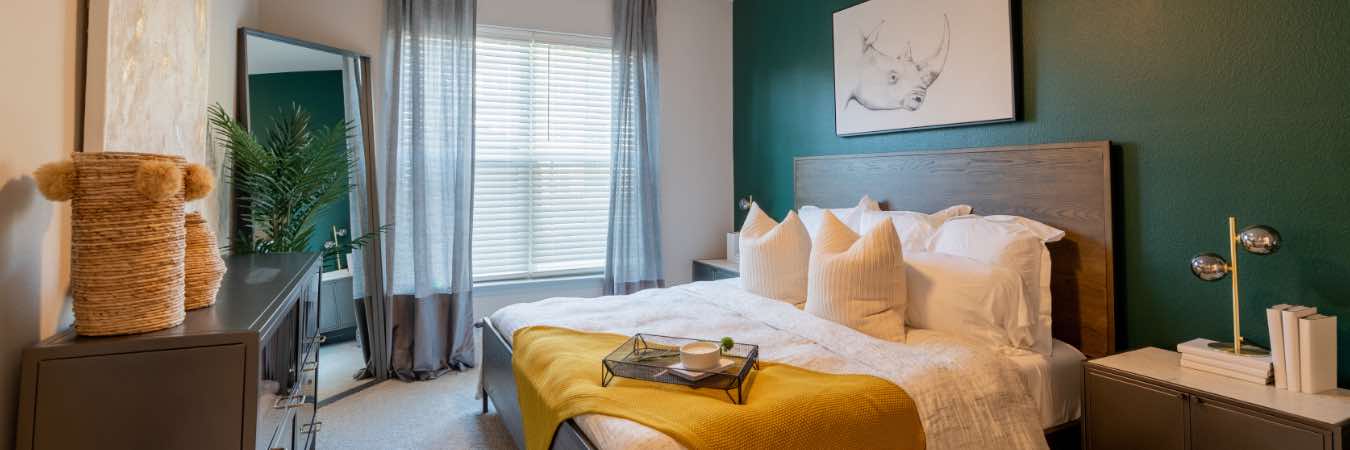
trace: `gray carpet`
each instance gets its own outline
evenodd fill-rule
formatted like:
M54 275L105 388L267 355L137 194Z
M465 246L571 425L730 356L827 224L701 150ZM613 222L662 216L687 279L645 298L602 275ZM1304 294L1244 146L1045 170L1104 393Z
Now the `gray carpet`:
M362 352L356 339L346 341L323 344L319 350L320 364L317 377L318 385L318 395L320 399L327 399L366 383L367 380L356 380L352 376L365 367Z
M318 449L342 449L513 449L512 442L495 409L481 416L481 402L473 397L478 385L479 374L477 368L464 372L452 372L434 380L415 382L389 380L367 388L320 408L318 415L324 424L319 436Z

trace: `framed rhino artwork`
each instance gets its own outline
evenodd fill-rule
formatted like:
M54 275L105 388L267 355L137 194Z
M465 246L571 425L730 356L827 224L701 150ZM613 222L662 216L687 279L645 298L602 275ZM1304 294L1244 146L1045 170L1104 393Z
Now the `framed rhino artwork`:
M1016 81L1010 0L871 0L833 13L833 30L836 134L843 136L1012 121L1017 119Z

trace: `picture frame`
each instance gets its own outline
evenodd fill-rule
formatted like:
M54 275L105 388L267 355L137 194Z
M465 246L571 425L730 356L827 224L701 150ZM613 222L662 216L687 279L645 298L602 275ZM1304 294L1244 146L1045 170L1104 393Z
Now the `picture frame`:
M1017 121L1019 113L1019 64L1015 39L1014 5L1011 0L870 0L835 12L832 17L835 126L837 136L852 136Z

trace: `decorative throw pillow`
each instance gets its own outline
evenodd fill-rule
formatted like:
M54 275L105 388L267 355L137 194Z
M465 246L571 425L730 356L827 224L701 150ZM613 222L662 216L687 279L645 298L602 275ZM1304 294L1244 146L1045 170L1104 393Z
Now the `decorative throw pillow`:
M739 267L742 286L748 292L798 305L805 302L807 289L807 271L811 248L811 241L805 228L794 212L789 212L782 223L777 223L760 209L756 203L752 205L739 234Z
M837 208L825 209L810 205L799 207L799 214L801 219L812 239L815 238L822 222L823 214L828 211L832 213L849 228L856 233L861 233L865 231L861 226L862 217L867 211L880 211L879 203L864 195L855 207L847 208Z
M805 311L826 319L837 322L874 337L892 341L903 341L905 334L905 310L907 298L906 270L900 241L889 218L885 218L861 238L831 213L826 212L810 255L808 290Z

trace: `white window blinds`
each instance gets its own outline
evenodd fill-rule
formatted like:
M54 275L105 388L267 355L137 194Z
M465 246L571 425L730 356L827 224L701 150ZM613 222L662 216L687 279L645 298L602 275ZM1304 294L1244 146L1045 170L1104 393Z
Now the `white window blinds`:
M478 281L528 278L599 272L604 267L608 218L611 146L611 59L609 39L479 26L476 44L474 209L472 242L474 279Z

